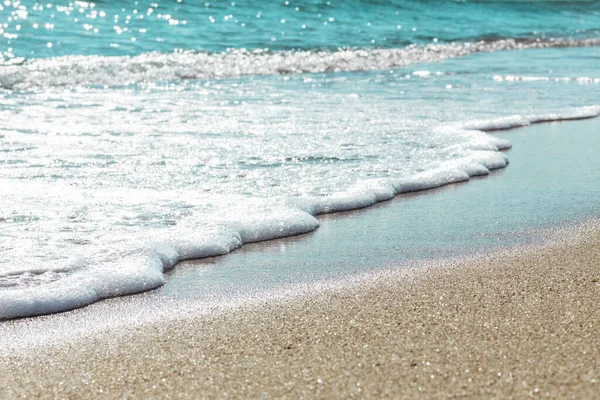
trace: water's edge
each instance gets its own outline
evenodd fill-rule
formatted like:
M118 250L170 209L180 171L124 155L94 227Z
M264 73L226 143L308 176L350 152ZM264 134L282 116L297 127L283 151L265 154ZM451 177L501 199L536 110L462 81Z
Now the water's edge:
M244 244L292 236L313 231L319 227L318 215L369 207L377 203L390 200L399 194L427 190L468 180L472 177L486 175L492 170L507 167L508 158L499 151L508 149L511 145L506 140L494 139L495 151L490 151L494 157L448 166L418 174L409 179L399 180L387 179L365 182L358 187L345 192L319 198L288 198L283 205L287 211L258 217L246 223L232 221L231 231L221 232L221 243L206 243L174 242L169 245L163 244L152 249L152 254L140 258L132 251L136 269L130 276L119 274L99 279L89 278L85 293L81 293L81 284L72 286L72 290L65 290L65 285L69 285L68 279L54 283L60 290L35 299L21 297L16 292L12 297L8 295L0 299L0 320L61 312L85 306L105 298L134 294L157 288L166 282L164 273L173 268L181 261L223 255L239 248ZM580 108L564 114L540 116L516 116L465 124L461 129L483 132L511 129L537 123L592 118L600 115L600 106ZM130 285L123 285L123 279L129 281ZM62 292L58 301L56 292Z

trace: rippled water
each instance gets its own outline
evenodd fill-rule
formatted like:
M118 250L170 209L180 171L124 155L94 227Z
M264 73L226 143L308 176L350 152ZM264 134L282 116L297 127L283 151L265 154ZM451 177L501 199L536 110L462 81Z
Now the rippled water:
M267 6L259 2L229 3L156 2L39 3L6 1L1 7L3 62L0 75L0 318L53 312L88 304L99 298L145 290L164 283L163 271L182 259L226 253L247 242L311 231L318 226L317 214L371 205L402 192L439 186L505 167L509 159L500 151L511 144L483 132L547 120L592 117L599 114L600 82L600 15L597 3L419 2L286 2Z
M594 1L559 2L455 1L288 1L268 2L253 0L239 2L219 1L152 0L83 2L75 1L38 2L26 1L7 1L0 5L0 20L3 36L1 43L5 57L41 57L71 55L131 55L154 51L163 52L186 50L221 52L231 48L286 50L337 49L341 47L359 47L396 48L414 44L469 42L499 38L546 38L553 37L584 38L597 35L600 28L600 4Z

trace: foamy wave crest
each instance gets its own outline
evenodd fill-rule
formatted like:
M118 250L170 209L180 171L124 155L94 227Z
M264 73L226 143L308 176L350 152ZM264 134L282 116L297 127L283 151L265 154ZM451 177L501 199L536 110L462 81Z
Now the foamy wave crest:
M0 276L0 282L18 279L17 275L28 275L55 272L52 278L36 286L12 287L2 291L0 298L0 319L4 319L60 312L84 306L104 298L146 291L162 285L165 281L164 272L174 267L179 261L224 255L240 247L245 243L274 239L309 232L318 228L318 215L367 207L393 198L399 194L430 189L467 180L474 176L488 175L491 170L507 167L509 160L501 151L512 147L509 141L489 135L485 131L511 128L549 121L590 118L600 115L600 105L572 109L553 114L508 117L486 120L478 120L440 127L441 132L450 135L459 135L467 139L460 149L450 146L445 151L467 150L463 157L442 162L436 168L401 178L385 178L362 181L345 191L322 196L286 197L274 199L249 199L222 214L237 217L211 216L193 216L157 237L117 238L106 248L87 255L60 271L44 271L33 269Z
M233 50L222 53L189 52L177 53L148 53L130 57L82 56L68 56L44 59L34 59L0 65L0 87L9 90L23 90L52 87L101 86L115 86L149 82L159 82L189 79L207 79L254 75L272 75L296 73L313 73L374 70L383 70L418 63L438 62L445 59L459 57L478 52L538 48L595 46L600 44L600 38L585 39L547 39L525 40L508 39L470 43L435 44L423 46L412 45L405 48L385 49L341 49L337 51L289 51L271 52L267 50Z
M459 124L465 129L472 130L491 131L511 129L538 123L574 120L594 118L600 115L600 105L589 106L574 108L560 112L554 113L528 115L526 116L511 116L485 120L477 120Z

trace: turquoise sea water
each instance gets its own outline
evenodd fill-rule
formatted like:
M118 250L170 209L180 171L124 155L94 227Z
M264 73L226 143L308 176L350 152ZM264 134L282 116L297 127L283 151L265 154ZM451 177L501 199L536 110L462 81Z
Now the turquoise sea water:
M510 141L485 132L546 121L594 117L600 113L600 2L407 1L295 2L198 2L174 1L51 2L6 1L0 4L0 222L0 318L50 313L85 305L102 298L147 290L165 283L164 272L181 260L225 254L246 243L308 232L320 226L316 215L372 205L401 193L462 181L508 165Z
M530 40L550 38L578 38L599 37L600 5L594 1L368 1L361 0L345 1L213 1L139 0L131 1L66 2L9 1L2 5L0 21L3 26L2 49L5 57L35 58L68 55L130 55L151 52L170 52L182 50L221 52L230 49L310 50L321 49L334 50L345 47L397 48L413 44L422 45L437 43L470 42L509 38Z

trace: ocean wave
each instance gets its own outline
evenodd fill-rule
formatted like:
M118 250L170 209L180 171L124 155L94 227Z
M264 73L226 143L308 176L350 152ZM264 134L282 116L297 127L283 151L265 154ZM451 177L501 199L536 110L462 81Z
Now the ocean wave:
M530 125L535 123L597 117L600 113L600 105L565 110L561 112L535 115L518 115L494 119L466 121L459 124L445 125L438 128L447 134L460 135L469 139L466 145L469 151L466 156L442 162L435 168L400 178L384 178L362 181L345 191L323 196L284 197L271 199L250 199L244 204L235 205L240 209L227 210L227 214L234 217L195 220L191 217L161 236L116 238L110 247L99 250L75 261L70 266L59 271L29 270L0 275L0 287L5 287L0 298L0 319L4 319L60 312L84 306L104 298L141 292L155 288L165 283L164 273L183 260L203 258L226 254L247 243L274 239L309 232L319 227L318 215L368 207L404 193L431 189L458 182L466 181L475 176L487 175L492 170L507 167L509 160L502 151L512 147L509 141L489 135L484 132ZM44 282L32 282L33 273L45 276ZM27 284L19 286L13 282L25 280ZM448 153L457 150L449 146Z
M413 45L403 48L379 49L340 49L336 51L316 50L279 51L238 49L219 53L185 51L172 53L147 53L135 56L69 56L23 60L13 60L0 66L0 88L8 90L26 90L55 87L102 86L116 86L154 82L167 82L185 80L225 78L252 75L266 75L383 70L419 63L439 62L446 59L460 57L475 53L523 49L600 46L600 38L577 39L551 38L547 39L506 39L468 43L449 43L420 46Z

